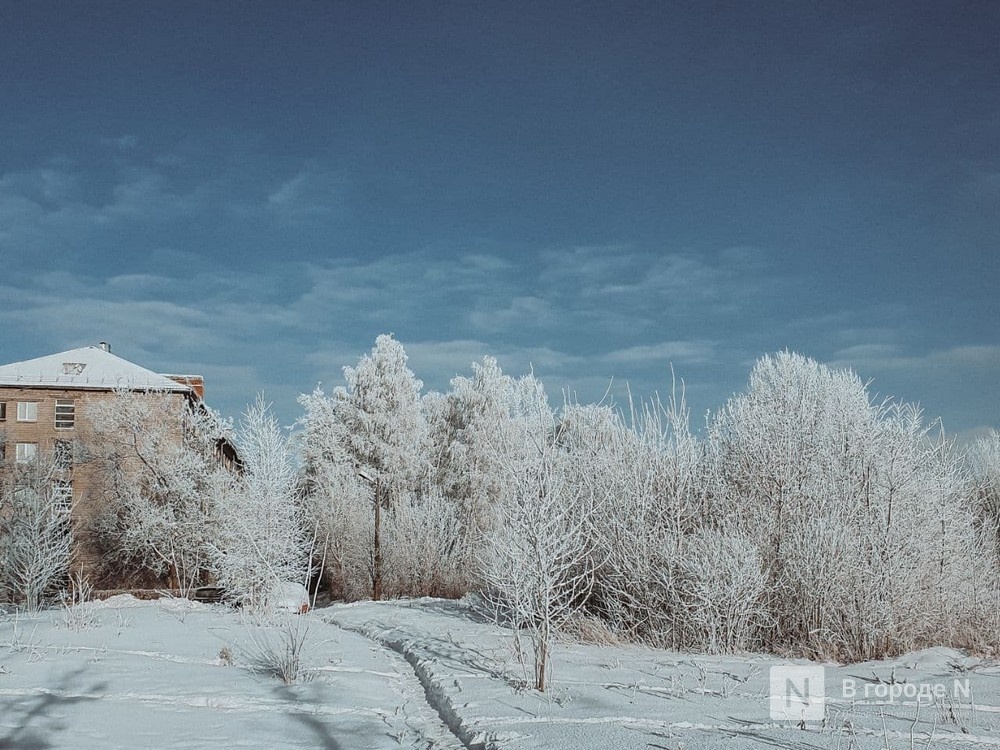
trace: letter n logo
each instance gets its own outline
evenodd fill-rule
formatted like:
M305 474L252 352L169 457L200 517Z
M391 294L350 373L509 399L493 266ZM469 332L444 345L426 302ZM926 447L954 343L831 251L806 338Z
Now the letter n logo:
M781 721L823 721L825 709L825 682L824 667L817 665L784 665L770 667L770 719Z

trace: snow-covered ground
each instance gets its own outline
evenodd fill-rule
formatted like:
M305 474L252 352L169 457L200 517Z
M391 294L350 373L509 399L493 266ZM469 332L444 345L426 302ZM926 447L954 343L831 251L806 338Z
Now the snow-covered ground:
M1000 747L1000 667L947 649L933 649L885 662L825 667L826 702L824 721L781 721L770 718L770 668L789 664L769 656L713 657L628 647L558 644L551 689L545 696L525 687L526 670L517 659L509 631L484 620L460 603L432 599L331 606L288 621L303 637L304 678L290 686L259 669L259 651L281 646L283 627L257 625L228 607L171 600L148 603L120 597L84 606L71 619L60 609L31 616L0 616L0 748L413 748L803 748L877 748Z

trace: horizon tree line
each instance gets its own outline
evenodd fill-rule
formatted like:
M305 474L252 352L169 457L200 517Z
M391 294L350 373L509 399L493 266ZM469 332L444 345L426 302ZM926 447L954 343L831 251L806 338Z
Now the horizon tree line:
M551 670L551 640L561 632L675 649L720 652L766 651L851 661L883 657L934 643L996 653L1000 606L1000 435L993 431L963 453L913 405L876 399L857 375L787 351L761 357L753 367L747 387L710 416L703 435L692 433L682 386L665 402L550 405L542 383L531 373L512 378L489 356L452 381L448 393L424 393L398 340L383 334L329 395L319 388L298 398L303 411L294 436L283 430L260 397L235 426L211 411L201 415L180 444L165 440L156 394L121 393L94 414L90 459L101 466L103 513L96 522L110 564L129 570L152 570L183 591L210 580L224 586L232 599L266 608L269 591L285 580L320 584L339 598L481 595L499 618L529 640L533 685L543 690ZM40 526L22 520L47 501L7 463L0 495L0 587L7 599L37 606L42 595L22 582L40 576L16 551ZM241 451L243 472L226 472L210 459L214 439L234 434ZM58 546L44 556L65 571L67 558ZM41 592L57 587L66 574L56 572Z

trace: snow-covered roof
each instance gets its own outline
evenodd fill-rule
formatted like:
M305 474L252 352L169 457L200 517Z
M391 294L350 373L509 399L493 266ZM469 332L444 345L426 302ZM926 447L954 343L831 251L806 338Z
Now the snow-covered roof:
M126 388L140 390L160 390L172 392L191 392L192 388L121 358L98 346L90 346L0 366L0 386L100 389Z

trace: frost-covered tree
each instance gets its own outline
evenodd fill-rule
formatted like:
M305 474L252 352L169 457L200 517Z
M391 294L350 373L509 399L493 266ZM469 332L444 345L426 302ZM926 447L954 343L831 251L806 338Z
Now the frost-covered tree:
M27 463L13 463L8 460L0 473L0 588L7 599L34 611L40 607L46 594L51 594L68 580L71 550L71 508L65 504L66 494L61 491L59 465L51 454L43 452Z
M228 491L221 496L216 507L218 530L212 548L214 565L218 583L225 588L229 599L257 609L265 609L270 605L269 596L279 591L284 583L309 583L306 579L311 553L311 538L307 533L303 510L297 495L297 472L286 436L261 396L254 403L245 411L236 431L236 439L243 469Z
M380 479L383 499L389 505L411 493L419 493L424 489L429 469L428 427L421 405L421 383L408 367L404 347L390 335L384 334L377 337L375 345L370 353L361 357L356 367L344 367L345 387L338 387L333 394L332 410L336 420L343 427L341 434L346 451L359 468Z
M948 444L924 424L919 410L909 405L872 401L865 384L851 371L833 370L807 358L788 352L760 359L754 367L747 392L732 397L710 427L709 446L715 477L708 520L760 543L761 563L768 577L764 604L769 617L756 635L764 648L793 647L850 658L871 658L905 649L949 627L966 600L965 571L976 564L971 545L971 519L959 501L960 479Z
M422 385L409 368L403 346L389 335L380 335L370 353L360 358L357 366L344 368L346 384L327 397L320 389L299 398L306 412L300 421L309 514L320 525L322 542L327 549L324 564L329 579L342 595L355 598L366 592L385 596L433 593L424 588L429 578L418 572L434 565L439 581L459 566L452 561L456 550L454 543L415 544L415 529L448 529L455 525L453 509L439 500L432 486L429 429L420 393ZM366 587L358 577L362 573L368 578ZM441 536L437 531L423 542ZM453 581L445 590L456 589Z
M404 347L390 335L379 335L370 354L362 356L355 368L345 367L344 374L347 385L336 389L333 395L333 411L339 424L343 426L344 447L354 463L358 477L372 484L373 522L371 572L373 599L382 598L386 557L396 552L385 533L392 522L383 523L383 517L393 513L401 504L413 502L424 495L429 472L428 451L428 427L421 405L420 391L423 385L408 368Z
M478 564L487 594L510 624L516 637L523 630L528 633L532 646L534 688L545 691L552 669L551 652L554 637L572 615L581 610L593 582L592 557L588 543L593 504L591 495L579 493L569 480L569 455L560 444L561 433L546 402L536 401L539 412L529 421L539 429L505 430L491 436L491 444L504 475L493 509L494 519L487 528Z
M493 524L496 507L509 481L509 465L533 460L531 436L546 436L552 429L552 413L542 384L531 374L516 378L504 374L494 358L486 356L481 363L474 363L472 377L458 376L451 381L452 390L441 400L424 406L433 416L431 420L435 478L442 492L457 508L461 521L461 544L470 556L474 555L483 535Z
M230 476L217 459L218 445L231 433L231 425L201 403L193 404L171 392L140 392L120 388L112 398L87 403L85 424L90 426L83 440L103 510L90 533L94 534L116 574L149 572L167 576L169 583L183 592L198 584L210 570L210 545L214 534L215 502L230 483Z

